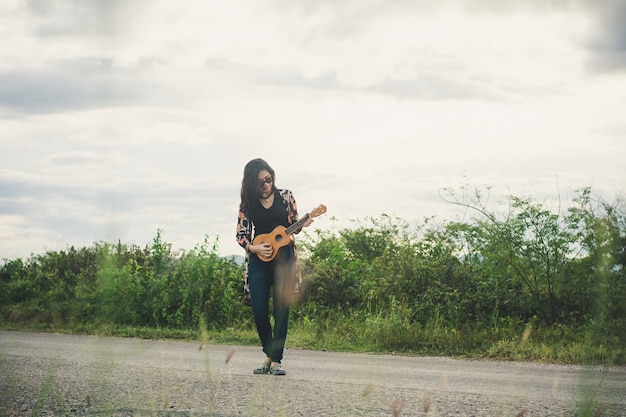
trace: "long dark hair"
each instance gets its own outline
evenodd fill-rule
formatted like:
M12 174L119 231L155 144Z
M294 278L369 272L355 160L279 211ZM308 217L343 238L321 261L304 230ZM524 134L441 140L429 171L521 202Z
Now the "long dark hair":
M241 211L247 215L249 215L255 205L253 204L260 195L258 173L262 170L267 170L273 178L272 188L276 189L275 180L276 178L274 169L264 160L259 158L250 161L245 165L240 195L241 195L240 211Z

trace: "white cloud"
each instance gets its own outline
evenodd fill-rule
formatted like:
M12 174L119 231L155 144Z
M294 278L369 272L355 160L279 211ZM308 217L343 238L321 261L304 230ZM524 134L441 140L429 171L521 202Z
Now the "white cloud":
M609 72L619 72L623 73L626 69L626 27L624 24L626 17L626 2L619 0L608 0L598 12L599 18L592 23L592 28L584 40L583 43L590 53L587 63L590 70L594 72L604 73Z
M0 4L0 191L0 258L22 256L67 244L86 245L103 238L142 245L150 242L159 227L176 248L190 249L206 235L219 236L224 254L239 253L233 237L243 165L252 158L263 157L277 170L279 186L293 189L302 212L324 203L330 215L342 220L385 213L412 221L430 216L455 216L455 209L440 199L440 189L467 181L492 186L494 195L513 193L547 196L590 185L609 196L622 191L626 180L622 160L625 129L620 100L626 92L620 57L622 43L621 4L573 0L555 6L541 1L341 1L306 2L271 0L256 2L46 0L12 1ZM330 222L319 218L314 226L323 227Z

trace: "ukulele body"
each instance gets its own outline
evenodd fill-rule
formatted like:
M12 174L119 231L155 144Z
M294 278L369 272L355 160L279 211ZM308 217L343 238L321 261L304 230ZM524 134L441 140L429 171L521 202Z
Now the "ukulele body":
M269 243L272 247L273 251L271 256L267 257L262 256L258 256L259 259L265 262L269 262L275 259L279 251L279 249L288 245L293 241L290 235L286 233L286 229L283 225L279 225L274 228L272 232L264 234L259 235L253 239L253 244L256 245L264 243Z
M293 241L291 235L300 229L307 220L318 216L325 213L327 209L325 205L321 204L315 209L308 213L296 222L288 227L287 228L281 225L275 227L272 232L258 235L254 238L252 243L255 245L266 243L271 244L273 251L270 257L258 256L259 259L265 262L269 262L275 259L280 249L292 243Z

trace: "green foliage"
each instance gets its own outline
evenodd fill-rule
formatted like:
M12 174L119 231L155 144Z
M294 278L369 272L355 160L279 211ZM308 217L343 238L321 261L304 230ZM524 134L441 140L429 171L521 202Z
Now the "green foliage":
M523 329L524 322L548 327L565 325L583 332L594 343L622 348L626 345L626 282L624 266L626 210L620 201L614 205L592 201L589 188L578 192L571 207L562 214L527 198L509 197L509 209L504 215L488 210L481 193L459 199L452 194L449 200L479 214L467 221L433 224L430 218L412 231L408 224L388 216L357 222L354 228L321 231L303 241L306 252L305 285L297 318L332 317L335 313L365 315L359 327L384 347L388 343L401 347L406 344L395 335L410 335L407 344L419 349L421 336L428 329L474 329L466 333L479 334L486 328L489 335L505 320L514 320L516 329ZM447 344L465 345L453 339L454 332L447 333L441 344L427 342L431 348L444 349Z
M463 222L436 223L431 217L416 226L386 215L354 221L351 227L330 226L299 238L299 261L304 284L291 314L290 341L300 347L342 350L393 351L579 363L624 363L626 347L626 211L623 200L610 204L594 197L589 189L580 190L566 210L555 209L527 198L509 196L506 212L490 210L481 191L460 196L449 190L448 201L476 215L466 216ZM175 253L159 232L146 248L97 242L93 247L55 252L50 251L24 260L5 260L0 269L0 324L4 327L27 325L31 328L60 329L151 337L155 330L168 337L193 337L201 327L220 340L255 341L250 309L240 302L243 268L234 259L218 257L218 240L210 242L208 238L188 252Z
M207 241L186 253L180 255L172 253L171 246L163 241L159 230L151 245L143 249L121 244L96 243L94 247L77 250L72 247L68 251L52 252L26 260L6 261L0 271L3 301L0 313L4 322L29 323L38 322L51 327L80 326L103 328L112 325L116 326L197 329L202 317L210 328L223 329L246 318L246 309L238 300L243 270L233 259L220 258L217 254L217 240L212 244Z

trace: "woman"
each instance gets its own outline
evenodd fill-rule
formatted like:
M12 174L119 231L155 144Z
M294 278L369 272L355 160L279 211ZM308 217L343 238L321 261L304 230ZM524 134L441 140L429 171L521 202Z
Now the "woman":
M293 296L293 287L295 275L295 251L293 242L279 249L275 258L270 261L261 260L260 257L271 258L274 254L272 245L268 243L253 243L254 236L271 232L279 225L287 227L296 222L298 218L296 201L291 191L277 188L275 184L275 171L261 158L249 162L245 165L241 189L241 199L238 217L236 237L239 244L246 250L248 258L247 274L253 314L258 333L266 358L261 366L253 371L254 374L286 375L286 371L281 366L287 333L290 302ZM274 328L272 329L269 315L270 293L273 299ZM308 227L314 220L309 219L302 226Z

